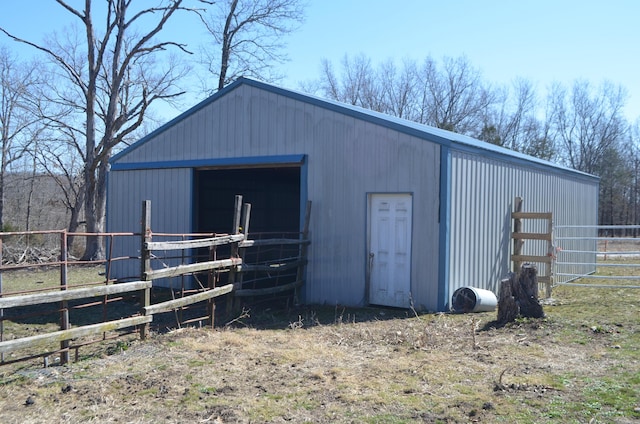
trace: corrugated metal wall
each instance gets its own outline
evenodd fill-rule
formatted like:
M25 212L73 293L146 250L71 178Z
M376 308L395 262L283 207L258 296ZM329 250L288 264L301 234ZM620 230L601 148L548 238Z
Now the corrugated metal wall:
M577 175L571 172L540 166L509 162L492 157L452 149L450 190L451 198L449 275L449 296L458 288L469 285L497 292L499 282L511 268L509 257L512 246L510 237L512 226L510 215L515 197L523 197L523 212L553 212L554 222L558 225L597 225L598 182L595 178ZM546 253L546 241L526 241L522 254L542 255ZM546 232L548 223L544 220L523 220L523 232ZM565 248L592 250L593 241L576 241L570 246L559 246ZM595 257L591 253L572 258L579 262L594 263ZM593 266L579 265L584 273L593 272ZM542 266L540 273L547 272Z
M108 184L108 201L107 206L108 232L130 232L137 233L141 232L142 204L143 200L151 200L151 216L152 231L169 233L191 233L191 196L192 170L188 168L169 168L110 172ZM140 256L140 237L118 237L113 240L112 257ZM139 279L141 268L140 261L131 260L113 262L111 272L117 278ZM151 267L158 269L166 264L154 262ZM173 283L169 281L163 281L157 285L166 286ZM178 265L177 261L165 263L169 266ZM154 241L163 241L157 236Z
M483 154L482 143L456 135L322 101L261 84L249 82L236 85L194 108L116 157L109 181L108 231L139 231L141 200L152 199L153 230L164 232L192 232L193 168L206 167L209 159L248 166L254 163L268 164L271 157L276 162L284 157L306 155L301 199L313 201L307 282L303 294L305 302L314 303L361 305L366 303L367 247L367 195L373 193L411 193L413 200L411 296L417 308L436 310L457 287L470 285L496 290L499 281L509 269L511 214L514 197L524 197L524 211L541 212L552 211L558 225L596 225L598 184L595 178L537 163L494 149ZM448 260L442 258L440 234L446 235L445 226L440 227L440 151L449 162L442 168L450 179L441 186L449 200L450 216L442 218L450 227ZM527 221L524 230L533 232L546 231L546 223ZM524 253L536 254L534 242L527 242ZM594 257L584 254L575 261L594 262ZM449 280L438 283L439 274ZM137 243L127 247L138 251Z
M263 162L270 157L306 154L308 159L306 164L307 186L302 189L313 203L310 228L312 243L309 249L308 279L303 293L305 302L314 303L366 305L367 223L367 193L412 193L414 202L412 252L412 296L417 307L435 309L438 301L438 271L439 145L340 112L324 105L317 105L248 85L241 85L212 102L185 115L178 121L117 159L116 165L156 166L172 167L174 173L160 170L122 171L115 166L111 173L109 219L111 231L137 230L140 202L146 198L152 199L155 231L188 231L192 215L190 169L180 169L181 161L229 158L245 158L248 165L258 156ZM132 191L127 182L136 180L140 187Z

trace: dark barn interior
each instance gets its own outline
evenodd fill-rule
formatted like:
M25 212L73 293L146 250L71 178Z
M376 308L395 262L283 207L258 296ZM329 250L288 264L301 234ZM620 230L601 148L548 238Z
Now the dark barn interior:
M243 196L243 203L251 203L251 211L249 233L292 233L300 231L300 167L278 167L218 169L196 170L195 181L196 190L194 232L215 232L219 233L232 232L235 196L239 194Z

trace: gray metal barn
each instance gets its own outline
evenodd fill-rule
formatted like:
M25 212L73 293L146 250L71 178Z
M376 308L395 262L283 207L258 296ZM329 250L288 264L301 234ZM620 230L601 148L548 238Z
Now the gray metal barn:
M456 288L467 285L494 290L509 268L511 212L515 196L524 197L525 211L540 212L552 211L557 225L595 225L597 221L598 178L461 135L328 100L321 99L249 79L242 78L112 157L108 184L107 231L139 231L141 201L152 200L152 229L169 233L230 231L233 196L240 193L253 206L251 231L299 231L303 217L301 211L307 200L313 200L307 280L302 293L304 303L344 304L353 306L371 304L404 307L445 311ZM140 244L132 239L131 244L118 246L117 254L135 254ZM129 271L116 268L112 271L116 276ZM593 256L584 260L593 263Z

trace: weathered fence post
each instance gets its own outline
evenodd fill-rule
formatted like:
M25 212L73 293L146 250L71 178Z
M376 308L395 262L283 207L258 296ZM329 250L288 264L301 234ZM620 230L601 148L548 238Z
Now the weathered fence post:
M151 256L150 251L147 246L147 243L152 241L151 220L151 200L145 200L142 204L141 237L141 281L147 281L151 279L149 273L151 270ZM150 288L145 288L140 291L140 305L142 315L146 315L145 307L150 306ZM146 339L149 331L149 323L143 323L140 328L140 336L141 340Z
M68 278L68 268L67 235L66 230L63 230L61 234L60 247L60 282L61 290L67 290ZM60 330L67 330L70 328L69 315L68 301L64 300L61 303L61 307ZM61 352L60 353L60 363L64 364L68 363L70 358L69 345L70 345L69 340L62 340L60 343Z
M211 328L214 328L215 324L215 315L216 307L214 298L207 299L207 313L209 317L210 325ZM215 288L217 283L218 273L216 270L208 270L208 289L211 290ZM217 260L217 255L216 246L209 246L209 261L213 261Z
M243 206L242 217L243 215L242 222L243 222L242 227L242 231L240 231L244 234L245 238L245 241L248 237L251 211L251 204L247 203L246 202Z
M513 239L513 256L521 255L524 242L522 239ZM520 197L516 197L514 200L513 212L522 212L523 203L523 199ZM513 233L520 233L522 230L522 223L521 219L517 218L513 220ZM514 273L518 273L522 264L514 261L512 270Z
M232 235L240 234L241 224L242 205L243 195L235 195L234 215L232 233ZM227 297L226 314L229 315L234 311L234 306L235 300L233 295ZM237 271L237 266L231 266L229 270L228 284L234 284L235 282ZM237 258L239 250L237 242L231 243L230 258Z
M249 236L249 227L251 212L251 204L246 202L243 206L242 217L243 227L242 225L241 231L244 236L244 240L248 240ZM245 257L246 249L241 249L243 250L239 250L239 256L241 261L243 267L245 263ZM243 284L244 280L244 272L240 272L238 284L238 289L242 289ZM236 313L240 312L240 300L236 300L234 304L234 312ZM238 242L234 245L238 248Z
M516 197L514 203L514 210L511 214L513 222L513 230L511 237L513 240L513 252L511 256L511 261L513 265L512 272L519 273L523 263L541 263L545 264L546 275L543 273L539 278L539 282L545 284L545 294L548 299L551 295L551 291L553 283L553 269L556 250L553 243L553 212L522 212L522 198ZM535 220L547 219L547 227L546 232L522 232L523 223L522 219ZM533 247L539 246L536 242L546 240L547 244L544 254L523 254L523 250L524 240L533 240L534 242L529 251L542 249L533 249Z
M548 272L548 279L545 286L545 296L548 300L552 295L552 290L554 278L554 270L557 250L554 244L553 226L554 224L552 218L548 220L548 224L547 231L550 236L549 240L547 241L548 251L549 260L547 274Z

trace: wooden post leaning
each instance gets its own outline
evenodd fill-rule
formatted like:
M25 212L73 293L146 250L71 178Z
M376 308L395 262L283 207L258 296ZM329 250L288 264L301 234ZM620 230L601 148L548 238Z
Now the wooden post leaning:
M151 252L147 247L147 243L152 241L151 218L151 200L145 200L142 204L141 237L141 280L146 281L150 280L151 262ZM142 315L146 315L145 307L150 306L150 288L146 288L141 290L139 294L140 298L140 304ZM149 323L143 323L140 327L140 337L142 341L147 338L149 331Z
M235 235L240 233L241 223L242 204L243 196L241 195L235 195L234 215L233 224L231 235ZM226 311L224 312L228 315L231 315L234 310L235 306L234 307L235 300L233 295L227 297ZM228 284L235 284L237 271L237 267L231 267L229 271ZM231 245L230 258L238 258L238 243L232 243Z
M210 327L214 329L215 323L215 317L216 307L214 299L211 298L207 300L207 314L209 318ZM215 289L218 281L218 275L219 275L217 270L210 269L207 273L208 285L208 289L211 290ZM213 261L217 260L217 254L215 245L209 247L209 255L208 257L209 261Z
M520 239L513 239L513 256L519 256L522 252L522 248L524 244L524 240ZM522 212L523 204L523 199L520 197L516 197L514 200L513 212ZM517 218L513 220L513 234L522 232L522 223L521 219ZM512 272L519 273L522 262L513 261L513 267Z
M241 220L242 224L240 231L244 236L244 240L248 239L250 219L251 213L251 203L244 203L242 210L242 218ZM246 249L239 250L239 245L236 241L236 243L232 244L232 248L235 248L237 253L236 254L241 260L243 266L245 262L245 253ZM236 282L235 281L234 290L241 290L242 288L244 277L244 273L240 272ZM233 309L233 313L236 314L240 313L241 301L235 297ZM237 270L237 266L233 268Z
M67 234L65 229L61 234L60 247L61 245L60 260L60 286L62 291L67 290L68 278L68 270L67 263L68 259L67 244ZM68 330L70 327L69 314L68 301L64 300L61 303L60 330ZM70 358L69 346L70 344L68 339L60 341L60 364L66 364L69 362Z

